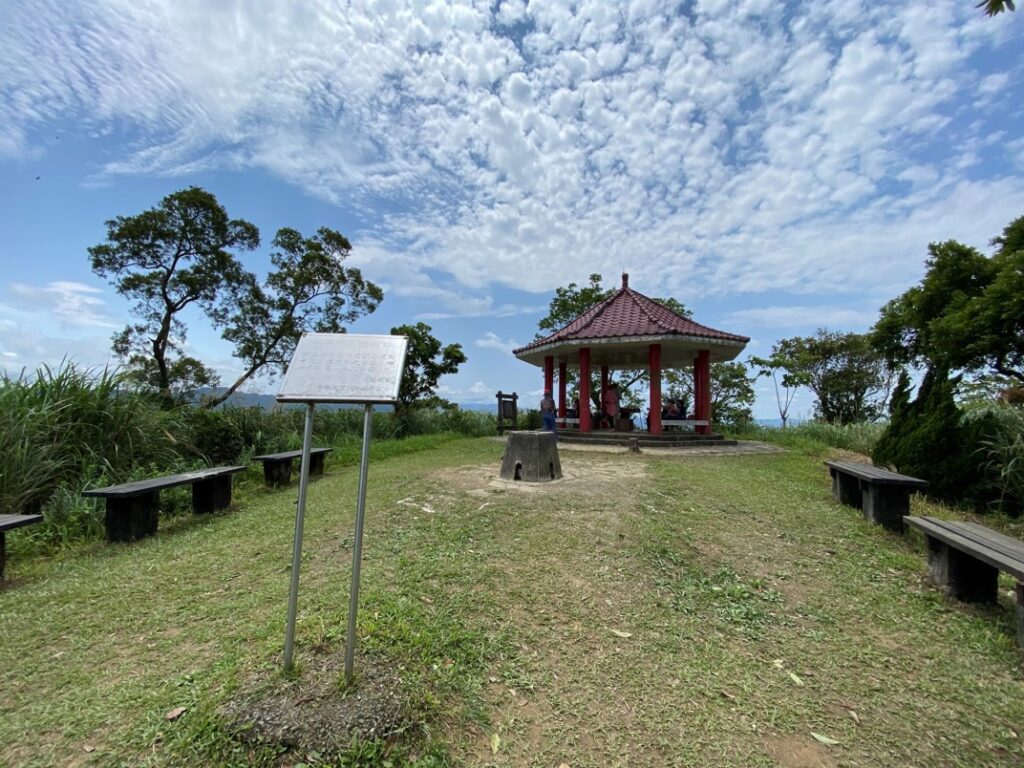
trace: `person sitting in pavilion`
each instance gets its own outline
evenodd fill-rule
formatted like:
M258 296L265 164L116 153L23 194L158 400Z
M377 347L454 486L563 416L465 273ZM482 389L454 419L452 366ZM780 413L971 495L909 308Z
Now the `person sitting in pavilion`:
M601 421L607 423L610 428L615 428L615 421L619 414L619 396L617 384L611 383L605 391L603 397Z

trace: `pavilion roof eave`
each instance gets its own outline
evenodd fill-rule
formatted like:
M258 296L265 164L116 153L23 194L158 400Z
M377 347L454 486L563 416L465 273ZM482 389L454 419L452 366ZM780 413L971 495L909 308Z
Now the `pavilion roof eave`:
M653 335L633 336L605 337L586 339L560 340L534 347L515 353L518 359L537 366L543 366L544 358L549 355L557 357L569 354L576 355L581 348L598 348L614 346L623 347L633 347L658 343L669 347L695 349L707 349L713 352L713 357L717 360L732 360L746 347L746 341L712 338L695 335L667 334L651 334Z

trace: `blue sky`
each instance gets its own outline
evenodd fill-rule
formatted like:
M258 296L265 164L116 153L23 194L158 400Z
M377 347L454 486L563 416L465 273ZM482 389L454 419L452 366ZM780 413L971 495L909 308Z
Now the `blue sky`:
M278 227L338 229L354 243L351 262L385 289L385 303L350 330L385 334L393 325L424 320L443 341L461 343L470 361L444 384L444 395L459 402L490 401L498 389L536 396L541 371L513 359L509 349L531 340L555 288L599 272L612 287L625 269L639 292L680 299L703 324L752 337L748 353L766 354L777 339L825 328L863 331L874 322L879 306L920 279L928 242L953 238L981 247L1024 210L1024 23L1020 12L989 19L968 0L904 3L735 1L683 3L539 2L221 2L110 0L103 2L4 2L0 9L0 362L9 372L70 358L92 366L107 362L110 336L128 320L126 303L89 270L86 248L103 240L105 219L140 212L174 190L197 184L215 193L230 214L256 223L268 244ZM237 367L226 344L193 317L188 350L230 377ZM761 382L756 414L775 414L768 383ZM267 248L244 258L250 270L265 271ZM808 414L812 400L805 392L794 409Z

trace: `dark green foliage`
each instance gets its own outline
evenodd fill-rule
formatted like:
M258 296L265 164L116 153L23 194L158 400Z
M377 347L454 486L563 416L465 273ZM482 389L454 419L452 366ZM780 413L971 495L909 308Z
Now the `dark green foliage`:
M372 282L364 280L359 269L342 266L352 249L344 235L323 226L311 237L303 237L298 231L288 228L279 229L272 243L276 250L270 255L273 269L262 286L250 275L241 287L228 286L234 293L234 309L223 323L223 337L235 345L234 355L243 362L245 369L235 382L204 404L209 407L222 403L247 380L263 368L283 373L302 334L306 332L335 333L344 332L346 324L374 311L384 297L381 289Z
M997 426L991 418L964 419L953 398L953 392L959 380L941 369L928 369L916 397L911 403L902 393L895 405L889 425L874 448L872 459L877 465L894 467L899 472L929 481L929 495L951 503L966 503L981 507L993 499L993 485L985 468L985 458L978 449L984 436L992 433ZM908 384L903 380L903 392Z
M456 373L459 367L467 359L459 344L442 345L441 341L432 335L432 327L422 322L413 325L404 325L392 328L390 334L406 336L408 340L408 348L396 410L400 417L406 417L414 406L434 408L438 407L447 408L453 405L435 394L441 376Z
M363 279L360 270L343 265L352 248L345 236L324 226L308 239L290 227L279 229L273 241L272 270L262 284L241 264L232 251L252 250L260 245L259 229L245 220L232 220L213 194L195 186L167 195L157 206L131 217L120 216L107 222L107 241L89 249L93 271L111 281L119 293L134 302L130 310L139 319L113 338L113 351L127 364L136 383L158 392L165 406L190 400L193 391L219 383L217 375L199 360L181 354L188 330L180 317L191 305L200 308L212 326L221 330L243 364L243 373L222 392L202 403L208 408L222 403L247 380L264 368L282 371L303 332L343 332L347 323L375 310L384 296L379 287Z
M198 306L216 323L226 316L225 294L228 288L243 286L249 277L230 250L251 250L259 246L259 229L245 220L232 220L213 195L196 186L167 195L158 206L131 217L120 216L106 222L107 242L88 249L93 271L110 280L120 294L134 302L130 311L141 320L114 337L114 351L130 365L140 383L152 387L167 404L186 398L195 387L215 383L217 377L199 361L181 354L187 331L179 316L190 305Z
M191 407L180 408L180 419L183 429L179 439L182 450L193 455L209 465L221 465L232 464L240 459L247 446L241 429L228 411L209 410Z
M854 333L844 333L819 329L813 336L782 339L773 346L771 358L755 360L764 372L784 371L783 386L788 387L805 386L816 394L816 416L826 422L844 424L875 420L883 413L894 371L882 355L870 347L868 336Z
M930 244L925 277L920 283L885 305L871 335L872 345L890 361L972 372L997 373L1024 383L1024 216L1011 222L992 243L999 248L990 259L975 249L954 241Z

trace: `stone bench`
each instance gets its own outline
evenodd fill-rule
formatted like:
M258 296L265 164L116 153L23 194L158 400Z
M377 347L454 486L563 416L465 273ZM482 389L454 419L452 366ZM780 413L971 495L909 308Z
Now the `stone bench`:
M921 531L927 540L929 579L953 597L964 602L996 603L998 591L998 574L1001 569L1018 580L1015 591L1016 603L1016 626L1018 643L1024 648L1024 542L975 523L947 521L929 517L906 516L905 522Z
M252 460L262 462L263 466L265 482L267 486L284 486L290 483L293 467L293 461L302 457L302 449L283 452L254 456ZM331 452L334 448L312 448L310 452L310 475L324 475L324 463L326 454Z
M230 505L232 489L232 475L245 470L245 466L221 466L133 482L84 491L82 496L106 498L105 526L108 542L133 541L153 535L157 529L159 494L161 490L184 485L191 485L193 511L198 514L206 514Z
M893 531L902 532L904 528L903 518L909 513L909 497L911 492L925 490L928 485L927 481L903 475L864 463L836 461L824 461L831 473L833 497L839 502L862 510L864 517Z
M4 578L4 574L6 563L6 531L37 523L43 521L43 516L38 514L31 514L27 515L17 514L0 515L0 583Z

